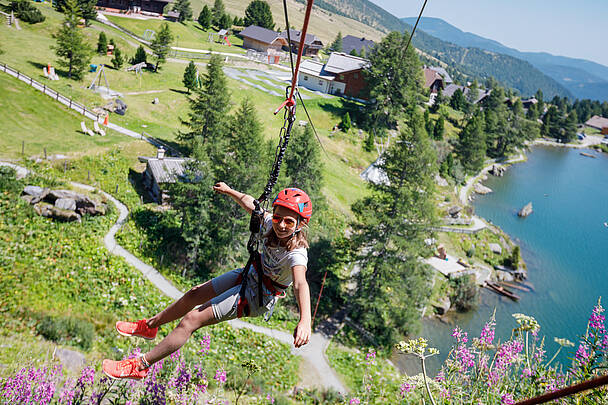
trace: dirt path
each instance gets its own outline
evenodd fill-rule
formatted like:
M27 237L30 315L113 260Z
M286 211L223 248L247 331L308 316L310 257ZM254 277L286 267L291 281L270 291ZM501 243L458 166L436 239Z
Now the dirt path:
M301 371L302 382L304 386L313 387L313 386L336 390L346 394L348 391L329 364L325 352L330 341L323 333L313 333L309 343L303 347L298 349L292 348L292 353L302 357L304 360L302 365L305 369ZM127 207L111 195L101 190L97 189L99 193L104 196L115 205L119 213L119 218L104 237L104 244L110 253L123 257L126 261L137 269L165 295L175 300L184 294L153 267L143 262L116 242L115 235L127 221L129 212ZM293 336L289 333L252 324L239 320L228 321L236 329L245 328L267 335L289 345L293 345ZM0 166L8 166L14 168L20 177L24 177L28 173L27 169L11 163L0 161ZM96 188L82 183L70 182L72 186L90 191L96 190Z

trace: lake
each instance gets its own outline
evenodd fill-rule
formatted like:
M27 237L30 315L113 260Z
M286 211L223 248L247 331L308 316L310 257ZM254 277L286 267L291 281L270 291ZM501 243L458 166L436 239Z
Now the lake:
M547 355L551 357L559 346L552 339L556 337L566 338L575 343L585 331L587 320L599 297L603 296L605 307L608 299L608 228L604 224L608 219L608 155L597 152L584 151L596 155L595 159L583 156L575 149L536 146L528 152L528 161L511 166L503 177L490 176L483 183L495 192L484 196L477 196L473 204L476 214L500 227L521 247L522 256L528 266L528 282L534 286L535 292L514 291L522 297L518 303L483 289L478 310L453 316L448 324L435 320L425 321L421 335L429 339L429 345L440 349L442 355L429 364L435 372L452 345L451 330L457 324L472 337L478 336L484 324L496 308L496 336L504 341L510 337L511 331L516 325L511 315L518 312L535 317L542 327L538 336L546 336ZM517 211L530 201L535 211L527 218L518 218ZM577 347L563 352L558 359L566 366Z

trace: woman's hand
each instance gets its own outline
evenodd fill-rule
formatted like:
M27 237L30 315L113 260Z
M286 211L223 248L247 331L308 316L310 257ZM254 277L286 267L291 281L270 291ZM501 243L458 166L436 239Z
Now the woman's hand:
M310 322L304 321L300 321L294 331L294 345L296 349L308 343L310 339L311 333L311 327Z
M223 182L217 182L213 187L213 189L216 193L225 194L232 190L228 185Z

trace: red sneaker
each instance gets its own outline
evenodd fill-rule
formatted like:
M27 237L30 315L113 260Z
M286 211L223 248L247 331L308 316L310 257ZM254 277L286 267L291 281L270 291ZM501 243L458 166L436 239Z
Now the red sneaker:
M136 357L137 358L128 359L120 361L115 361L107 359L103 360L102 369L105 374L111 378L116 379L127 379L140 380L146 377L148 373L148 369L139 370L138 367L140 366L141 362L140 358Z
M155 338L157 334L158 328L152 328L148 327L145 318L136 322L128 322L120 321L116 322L116 329L118 333L124 336L134 336L141 337L145 339L151 340Z

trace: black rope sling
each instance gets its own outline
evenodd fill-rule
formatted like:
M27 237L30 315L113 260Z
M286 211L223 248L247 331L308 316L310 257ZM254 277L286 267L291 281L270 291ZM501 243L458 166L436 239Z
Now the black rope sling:
M263 271L259 249L262 236L264 214L268 204L268 198L277 182L279 177L281 165L288 145L293 125L296 119L296 99L299 94L297 90L297 78L305 40L300 40L297 61L294 68L293 59L291 55L291 47L290 28L288 18L286 0L283 1L287 29L286 29L290 50L290 58L292 74L292 84L286 88L286 99L275 112L275 114L284 109L283 125L279 134L279 141L275 151L275 158L269 174L269 178L265 187L259 198L253 200L254 208L251 214L249 229L250 235L247 245L249 256L248 260L241 274L242 278L240 293L241 299L245 299L248 274L251 265L256 269L258 276L258 307L263 306ZM308 0L303 27L300 38L306 38L306 32L314 0ZM245 315L249 315L248 305L245 309Z

